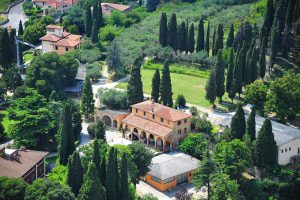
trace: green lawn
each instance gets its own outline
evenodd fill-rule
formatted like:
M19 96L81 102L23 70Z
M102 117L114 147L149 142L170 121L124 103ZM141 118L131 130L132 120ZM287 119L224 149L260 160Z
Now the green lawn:
M6 11L9 5L13 2L15 1L13 0L1 0L0 5L0 11Z
M32 60L33 58L33 53L31 52L26 52L23 57L24 61L24 63L25 63Z
M3 15L0 15L0 23L4 23L2 22L6 21L7 18Z

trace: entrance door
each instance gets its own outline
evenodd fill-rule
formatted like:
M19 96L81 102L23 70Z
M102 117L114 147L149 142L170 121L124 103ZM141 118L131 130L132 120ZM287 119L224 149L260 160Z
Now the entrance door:
M177 185L178 184L179 184L187 181L188 179L188 173L183 173L185 174L178 175L176 178Z

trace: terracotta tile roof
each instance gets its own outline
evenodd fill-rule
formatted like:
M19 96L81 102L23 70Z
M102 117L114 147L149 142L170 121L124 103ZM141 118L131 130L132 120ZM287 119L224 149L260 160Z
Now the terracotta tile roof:
M48 154L48 152L37 151L29 150L23 151L19 150L18 153L19 157L19 161L13 160L11 160L0 157L0 176L17 177L21 177L34 166Z
M55 42L59 41L61 38L55 35L51 34L48 34L46 35L39 39L43 41L48 41Z
M80 35L70 34L70 33L66 36L65 36L67 39L72 40L74 41L79 40L83 37Z
M192 117L191 115L181 111L170 108L161 104L156 103L151 101L145 101L131 106L132 108L136 108L143 111L151 113L155 115L163 118L170 121L176 121Z
M103 11L104 15L109 15L112 11L113 10L117 10L121 12L123 12L131 8L129 7L131 6L121 4L107 3L101 3L102 13Z
M72 5L76 3L76 0L46 0L46 6L50 6L54 8L57 8L63 5Z
M52 44L53 45L68 47L74 47L80 44L80 40L75 41L65 38L67 39L62 39L58 41L57 42Z
M63 27L62 26L54 25L50 25L46 26L46 28L59 29L63 29Z
M172 129L167 127L151 121L135 115L135 114L132 113L130 114L121 121L124 123L132 126L143 130L146 132L152 133L161 137L165 137L166 136L173 131L172 130Z

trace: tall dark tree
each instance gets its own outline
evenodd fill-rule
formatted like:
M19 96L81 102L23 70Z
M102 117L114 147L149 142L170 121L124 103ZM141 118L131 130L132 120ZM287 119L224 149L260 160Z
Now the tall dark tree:
M205 46L204 35L204 20L202 17L199 23L198 32L197 40L196 49L197 52L204 50Z
M267 5L267 10L264 21L260 34L260 37L263 38L268 38L272 27L275 9L274 10L273 0L268 0Z
M106 130L104 122L101 120L99 120L96 124L95 135L95 139L99 139L104 141L105 143L106 141Z
M128 193L129 195L128 190L128 179L127 162L127 158L125 152L122 156L121 162L120 183L120 194L121 200L128 200L129 198Z
M0 64L4 69L8 69L9 67L12 63L12 58L13 60L11 53L11 47L9 35L7 28L5 28L1 31L3 32L0 34L1 37L0 38L1 49L0 47Z
M133 66L132 66L130 78L128 82L127 91L129 103L131 105L142 102L143 100L143 84L141 78L141 74L140 70L141 66L141 58L136 58L138 59L135 59Z
M115 200L117 199L116 192L116 185L115 181L116 181L115 175L114 152L114 148L110 148L108 158L106 173L106 199L109 200Z
M263 42L260 48L259 64L259 74L262 80L263 80L264 77L266 72L266 37L265 39L264 37Z
M217 55L220 49L223 49L223 41L224 35L223 24L220 23L218 26L217 31L215 38L214 51L215 55Z
M161 96L160 100L163 104L164 105L171 107L173 106L173 102L172 97L173 94L172 89L171 77L170 76L169 65L168 61L165 61L162 72L162 75L160 87L160 96Z
M236 82L238 81L234 80L233 80L230 86L230 90L228 92L228 96L232 101L233 104L233 99L234 99L237 92L236 93L237 87L237 83Z
M159 32L159 42L163 47L167 46L168 31L167 22L167 16L165 12L164 11L161 15L160 25Z
M76 151L75 151L72 156L69 157L68 164L67 183L71 188L72 192L77 196L82 185L83 181L83 169L79 153Z
M87 76L86 76L83 87L82 95L81 100L81 110L82 112L85 116L87 119L88 115L95 113L94 112L94 105L93 92L90 78Z
M252 53L252 48L250 47L247 51L245 61L243 73L243 85L245 86L249 84L250 84L251 80L251 75L252 71L251 67Z
M72 119L71 106L69 102L66 102L64 106L63 115L62 114L62 119L59 131L60 140L59 145L59 160L60 164L65 165L67 164L69 156L72 155L75 150L75 143L73 131L72 126Z
M243 46L239 53L238 52L237 60L235 64L234 71L234 80L236 84L236 91L239 95L242 93L243 79L243 70L245 58L245 45L243 45Z
M255 118L256 112L254 108L253 107L247 120L246 134L247 132L250 136L252 143L256 138L256 123Z
M101 163L101 175L100 180L104 186L105 184L106 186L106 157L104 156L102 156Z
M80 190L80 192L77 198L79 200L105 200L106 194L105 188L102 186L101 182L98 177L97 171L95 166L94 163L89 163L88 169L84 176L84 181Z
M210 25L208 21L208 23L207 30L205 44L205 49L207 52L209 56L209 50L210 50L209 46L210 38Z
M93 153L92 160L96 168L99 180L101 180L102 175L101 168L101 158L99 148L100 150L99 146L99 142L98 139L95 139L93 143Z
M160 84L160 74L158 69L157 68L152 79L152 86L151 99L156 102L160 101L159 100L159 96Z
M98 16L98 24L101 28L104 24L104 20L103 16L102 7L101 5L102 1L100 0L98 0L98 5L99 9Z
M184 21L180 24L177 37L177 43L178 47L177 45L178 50L181 50L179 51L183 52L185 51L187 47L186 48L187 44L186 34L187 30L186 32L186 26Z
M187 20L186 22L185 35L184 37L186 46L185 52L188 53L189 49L188 48L188 42L189 28L189 21Z
M210 76L207 82L205 87L206 93L205 97L212 105L213 103L213 108L217 107L215 106L216 92L217 88L216 81L216 74L215 69L212 69L210 73Z
M244 135L246 130L246 126L245 115L242 105L243 104L239 104L237 108L237 110L235 114L232 118L231 125L231 129L232 137L238 139L242 140L242 139Z
M212 46L212 54L213 56L216 55L215 49L214 46L215 48L216 36L216 29L214 29L213 33Z
M274 135L272 131L272 125L270 120L266 119L263 124L262 127L258 133L258 136L254 143L254 152L255 162L256 166L264 168L271 168L277 165L278 155L278 151L277 147L276 142L274 139Z
M18 32L18 36L19 36L23 35L24 31L21 19L19 22Z
M177 50L177 22L176 15L174 12L171 16L170 21L169 19L168 30L168 35L167 33L168 38L167 42L169 46L173 48L175 50Z
M195 48L195 44L194 31L194 24L192 23L189 29L188 36L188 42L187 47L188 45L188 51L191 53L193 53Z
M94 0L93 7L92 19L93 25L93 29L99 30L99 5L97 0L95 2ZM92 32L92 38L93 36L93 30Z
M251 59L250 66L250 70L251 68L250 73L251 71L250 81L251 83L255 81L257 78L258 74L258 70L257 66L258 58L259 58L258 51L255 45L252 49Z
M12 63L16 63L17 56L16 53L16 45L15 41L16 33L16 29L11 29L10 33L9 34L10 49L11 53L10 51L10 56L11 60L9 61Z
M225 92L225 84L224 86L225 78L225 70L224 63L222 57L222 50L220 49L217 55L217 61L215 65L216 75L216 87L217 85L216 91L216 95L219 99L220 102L222 102L222 98Z
M234 24L231 24L230 29L227 40L226 45L227 48L233 47L234 37Z
M279 23L276 23L272 28L271 36L270 49L270 60L269 69L269 73L271 73L271 71L274 65L275 59L279 50L279 46L280 42L279 37L280 39L279 34L280 34L279 31Z
M87 37L91 37L93 23L92 18L91 9L89 3L87 6L86 4L85 13L84 23L85 27L85 33Z
M248 49L251 44L253 37L252 27L250 23L247 21L243 23L242 34L242 41L243 43L241 44L245 45L246 49Z
M22 44L19 43L19 52L20 64L23 64L23 48ZM18 37L21 37L24 33L23 24L22 26L22 21L20 20L19 24L18 33Z
M91 39L92 43L97 43L99 41L98 37L99 31L98 24L98 20L94 19L93 23L92 32Z
M231 48L230 57L229 63L227 69L226 84L226 91L228 92L230 91L233 80L233 76L234 64L234 50L235 49Z
M116 198L118 199L122 198L120 196L120 177L119 173L118 160L118 153L117 149L114 149L114 168L115 180L115 184Z

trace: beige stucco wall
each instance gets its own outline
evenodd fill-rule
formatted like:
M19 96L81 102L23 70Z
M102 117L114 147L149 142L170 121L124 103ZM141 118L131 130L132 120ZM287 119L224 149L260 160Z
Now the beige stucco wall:
M298 152L298 147L300 152L300 138L298 138L293 140L292 140L289 142L280 146L278 149L278 164L283 165L289 164L290 163L290 159L291 157L296 155L300 155ZM283 149L283 154L282 152Z
M52 43L48 41L42 41L42 52L45 53L54 51L53 46L52 44L51 46Z

